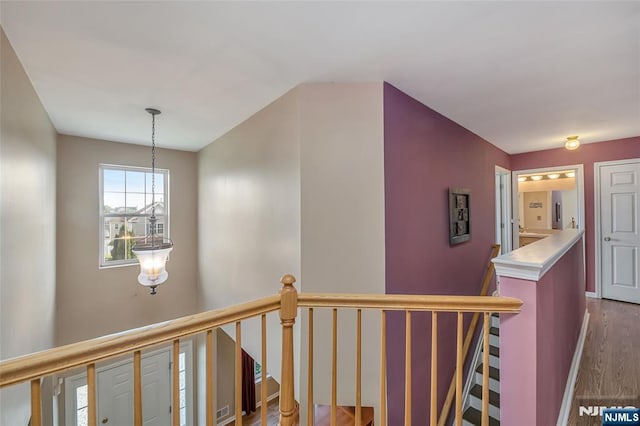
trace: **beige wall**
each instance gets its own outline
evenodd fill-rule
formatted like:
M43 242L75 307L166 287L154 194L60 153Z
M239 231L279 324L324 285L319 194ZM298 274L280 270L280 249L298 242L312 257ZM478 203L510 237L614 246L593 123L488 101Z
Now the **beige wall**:
M56 260L55 256L56 216L55 200L56 196L55 176L56 172L56 134L48 116L3 31L0 29L1 53L0 90L1 94L0 177L0 359L5 359L53 347L54 332ZM27 384L0 390L0 425L27 425L30 407Z
M200 308L204 310L229 306L277 293L280 288L279 278L287 272L300 276L300 201L299 142L297 99L294 90L280 98L199 152L199 262L200 266L199 295ZM280 376L281 330L278 314L269 314L268 319L268 358L272 361L268 370L278 381ZM258 359L261 352L260 319L243 321L243 346L250 355ZM232 327L224 330L234 337Z
M56 344L60 345L129 329L190 314L196 312L197 248L197 154L192 152L158 149L156 167L170 169L170 231L175 247L167 264L169 279L158 288L158 294L152 297L147 289L137 283L138 265L98 269L99 225L98 168L99 163L146 167L150 166L151 153L148 147L61 135L58 139L57 208L57 287Z
M220 423L234 416L235 410L235 343L233 339L222 330L218 330L216 340L217 353L216 366L217 387L216 398L216 411L220 410L227 406L229 410L228 415L217 418ZM267 396L275 395L279 390L279 385L273 378L269 378L268 381ZM256 402L259 403L261 396L261 383L256 384Z
M309 84L297 87L201 151L199 155L200 293L204 308L222 307L278 292L277 280L284 273L294 273L298 278L298 291L385 293L384 251L383 87L381 83ZM340 404L353 405L355 319L353 313L341 314L339 374ZM364 337L363 401L374 406L378 400L379 342L379 317L364 315L368 331ZM301 403L301 422L305 421L306 374L306 343L306 317L302 316L296 324L295 383L296 396ZM318 327L316 334L316 394L320 398L317 402L328 402L330 385L326 372L330 371L327 327ZM280 376L280 325L276 315L269 315L269 371L278 381ZM256 359L260 353L260 330L258 321L243 322L243 347ZM323 311L318 313L318 324L327 324ZM233 330L225 329L233 337Z
M384 146L383 121L383 82L370 83L331 83L303 85L299 87L301 123L301 235L302 289L306 292L350 293L385 293ZM355 406L355 368L356 314L351 310L341 310L339 314L338 353L338 405ZM374 406L378 415L380 350L380 313L364 311L363 316L362 404L366 406ZM314 320L314 392L316 403L329 404L331 392L331 331L331 310L316 309ZM305 309L302 319L301 359L306 360L308 349L306 343L307 317ZM300 392L301 422L306 418L306 392ZM304 391L307 387L307 369L303 362L300 386Z

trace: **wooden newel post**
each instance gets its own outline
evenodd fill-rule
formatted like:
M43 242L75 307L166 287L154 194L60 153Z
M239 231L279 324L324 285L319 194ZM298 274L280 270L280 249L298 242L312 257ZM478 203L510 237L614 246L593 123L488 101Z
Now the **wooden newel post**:
M283 286L280 292L281 298L281 302L280 315L282 327L282 360L280 394L280 426L290 426L294 425L296 407L294 393L294 363L293 340L293 328L297 314L298 304L298 300L297 291L293 285L296 281L295 276L287 274L280 279Z

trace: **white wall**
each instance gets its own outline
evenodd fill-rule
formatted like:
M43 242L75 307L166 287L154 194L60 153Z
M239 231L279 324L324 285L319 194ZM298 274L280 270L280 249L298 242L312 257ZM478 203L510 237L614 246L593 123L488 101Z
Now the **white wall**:
M202 310L224 307L275 294L280 290L280 277L287 272L300 277L300 204L299 135L297 100L295 92L289 92L199 152L199 251L199 302ZM281 328L277 313L268 316L268 370L279 382L280 374ZM258 361L261 353L260 320L243 321L243 348ZM233 337L235 333L232 327L224 330Z
M562 203L563 229L570 229L572 226L572 217L577 225L578 221L578 216L577 201L578 197L576 187L570 190L563 190L561 195Z
M1 52L0 89L1 93L0 177L0 359L6 359L53 347L54 334L56 253L55 247L56 229L56 184L56 132L51 122L3 31L0 28ZM0 424L8 426L26 426L30 413L28 384L3 389L0 393Z
M383 83L371 83L332 83L303 85L299 87L301 119L301 250L303 291L333 293L385 293L384 162L383 105ZM356 326L356 311L340 310L338 316L338 405L355 406ZM380 313L364 311L363 326L362 402L364 406L373 406L379 415ZM314 393L317 404L329 404L331 396L331 309L314 311ZM307 338L308 318L305 310L302 323L301 422L306 418L307 361L308 353Z
M149 147L70 136L60 135L58 141L57 206L57 292L56 345L62 345L196 313L197 266L197 153L164 149L156 149L156 167L169 169L170 235L175 245L167 265L169 279L158 288L158 295L151 296L147 288L137 284L138 264L104 269L99 269L99 163L131 166L150 167L151 151Z
M297 87L199 152L199 219L200 300L204 309L227 306L275 293L279 290L278 280L283 273L293 273L298 278L297 289L304 292L385 293L383 126L383 87L381 83L307 84ZM342 312L339 340L339 404L353 405L355 396L355 312ZM377 407L378 395L380 314L364 314L363 404ZM330 396L330 329L324 312L317 312L315 386L318 403L328 403ZM305 422L306 410L307 320L305 311L296 323L295 384L296 397L301 402L301 422ZM269 372L279 381L280 375L281 329L277 315L269 318ZM243 346L256 360L261 359L258 320L243 324ZM224 329L233 337L233 329Z

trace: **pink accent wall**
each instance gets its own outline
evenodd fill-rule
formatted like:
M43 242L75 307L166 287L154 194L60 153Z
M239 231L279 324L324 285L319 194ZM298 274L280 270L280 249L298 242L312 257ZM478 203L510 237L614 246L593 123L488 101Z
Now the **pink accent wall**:
M485 140L390 85L384 84L384 136L386 268L386 293L467 295L478 294L495 238L494 222L495 200L495 165L509 168L509 156ZM430 392L430 314L413 313L412 424L427 424L429 417L428 396ZM389 425L404 424L404 389L405 325L404 314L391 312L388 319L388 401ZM448 202L448 191L450 187L470 188L471 240L453 247L449 245ZM455 314L440 314L439 319L439 339L438 400L442 405L455 367ZM471 315L466 315L466 321L470 321Z
M538 282L507 277L500 277L500 292L502 296L514 297L523 300L523 305L519 314L501 314L500 336L501 420L502 424L527 426L532 425L548 426L556 423L560 409L571 364L580 332L586 308L584 288L582 239L578 241Z
M594 206L594 162L619 160L640 157L640 136L629 138L583 145L573 152L562 148L512 155L510 159L511 169L515 171L520 170L578 164L584 164L585 200L585 220L586 267L587 271L586 278L586 291L595 291L594 265L595 261L594 232L595 227Z

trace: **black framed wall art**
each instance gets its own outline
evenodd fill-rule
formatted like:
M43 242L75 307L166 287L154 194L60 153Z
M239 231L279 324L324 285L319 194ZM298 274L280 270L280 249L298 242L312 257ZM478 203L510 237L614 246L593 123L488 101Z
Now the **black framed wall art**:
M470 190L463 188L449 188L449 239L450 245L454 245L469 241L471 237L470 217Z

